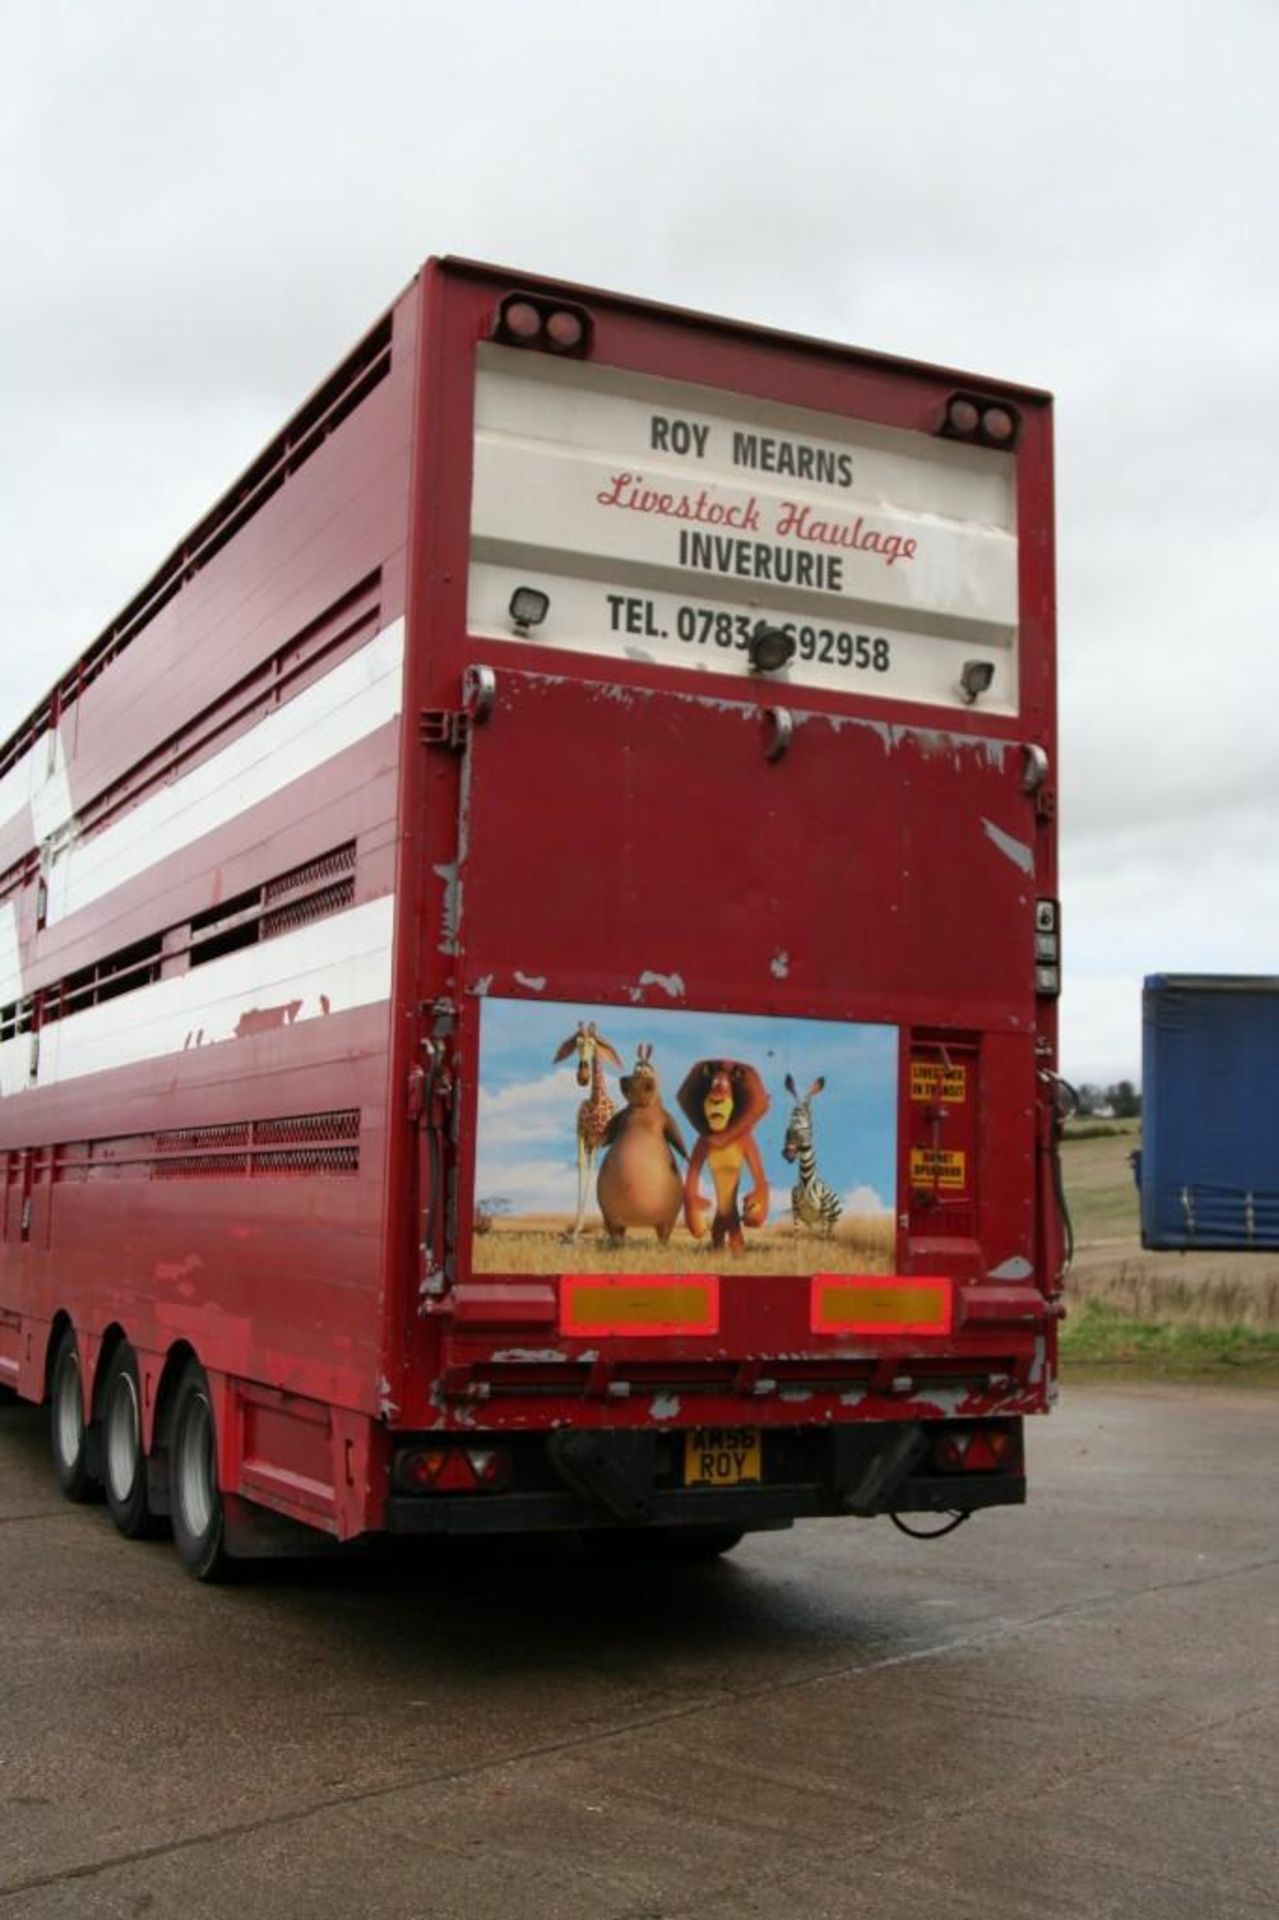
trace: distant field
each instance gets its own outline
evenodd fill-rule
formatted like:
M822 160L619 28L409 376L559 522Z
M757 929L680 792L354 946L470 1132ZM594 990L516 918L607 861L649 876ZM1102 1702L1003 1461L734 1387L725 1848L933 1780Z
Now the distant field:
M574 1217L570 1214L533 1214L498 1218L472 1242L475 1272L506 1273L684 1273L722 1262L724 1255L712 1253L709 1237L696 1242L681 1223L666 1248L661 1247L652 1231L629 1232L621 1247L610 1247L598 1216L588 1217L581 1239L570 1249L563 1238ZM840 1221L832 1237L796 1232L787 1224L746 1231L746 1250L732 1260L734 1273L811 1273L815 1269L843 1273L877 1273L891 1270L893 1254L892 1216L852 1216Z
M1063 1333L1063 1355L1068 1366L1125 1370L1164 1375L1226 1375L1279 1381L1279 1256L1263 1254L1147 1252L1140 1245L1139 1199L1127 1158L1140 1141L1140 1122L1118 1122L1107 1133L1072 1130L1062 1144L1063 1175L1075 1231L1075 1261L1065 1290L1071 1311Z
M1063 1330L1062 1351L1067 1370L1169 1377L1230 1377L1279 1384L1279 1255L1150 1253L1141 1249L1138 1195L1127 1158L1140 1141L1139 1122L1109 1122L1072 1128L1062 1145L1063 1174L1075 1232L1075 1260L1065 1288L1069 1315ZM722 1264L707 1239L695 1243L681 1222L664 1250L650 1231L632 1232L618 1249L609 1246L598 1215L588 1217L582 1236L571 1248L563 1238L574 1217L567 1212L497 1217L473 1241L475 1271L482 1273L686 1273ZM732 1262L734 1273L889 1272L893 1264L893 1219L883 1216L844 1218L829 1241L779 1223L746 1234L746 1250Z
M1094 1132L1091 1122L1068 1131L1062 1147L1063 1170L1078 1245L1119 1241L1139 1245L1140 1232L1139 1199L1127 1158L1140 1144L1139 1121L1105 1122L1106 1133Z

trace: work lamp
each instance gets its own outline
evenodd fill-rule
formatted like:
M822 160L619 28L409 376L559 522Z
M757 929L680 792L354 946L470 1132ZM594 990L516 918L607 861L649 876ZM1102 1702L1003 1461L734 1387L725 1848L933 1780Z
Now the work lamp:
M972 704L983 694L989 690L994 678L995 667L992 662L974 659L964 662L960 677L960 690L967 704Z
M549 610L550 598L545 591L522 585L516 588L509 603L509 614L518 635L526 635L532 627L538 626L544 621Z
M787 665L797 650L794 636L781 627L771 626L762 621L756 627L747 646L751 672L770 673L779 671Z

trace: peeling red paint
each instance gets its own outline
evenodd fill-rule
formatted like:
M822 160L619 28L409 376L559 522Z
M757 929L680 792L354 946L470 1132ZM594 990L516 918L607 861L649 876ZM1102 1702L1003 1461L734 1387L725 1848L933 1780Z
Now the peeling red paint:
M241 1017L235 1029L235 1038L242 1038L279 1030L295 1021L301 1009L302 1000L296 999L286 1003L268 1008L247 1010Z
M153 1268L153 1275L157 1282L166 1283L178 1282L204 1267L205 1263L201 1255L193 1252L177 1262L157 1262Z

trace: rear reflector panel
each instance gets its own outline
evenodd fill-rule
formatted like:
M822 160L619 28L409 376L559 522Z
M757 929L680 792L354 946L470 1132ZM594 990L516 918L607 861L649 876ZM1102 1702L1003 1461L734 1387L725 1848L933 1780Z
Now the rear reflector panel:
M593 1275L564 1275L560 1282L560 1332L566 1335L609 1336L711 1335L718 1333L720 1324L719 1280L717 1276L664 1277Z
M948 1335L953 1328L953 1283L945 1277L900 1279L881 1276L851 1277L818 1274L812 1280L810 1322L814 1332L878 1335Z

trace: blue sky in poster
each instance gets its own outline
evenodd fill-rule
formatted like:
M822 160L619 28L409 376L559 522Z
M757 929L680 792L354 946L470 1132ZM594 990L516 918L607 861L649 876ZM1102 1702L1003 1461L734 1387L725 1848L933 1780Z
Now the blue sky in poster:
M575 1121L582 1094L576 1083L574 1057L556 1067L553 1054L581 1020L593 1021L630 1070L639 1042L651 1044L664 1099L691 1148L693 1135L674 1097L689 1067L700 1057L728 1057L751 1063L761 1074L773 1104L757 1135L772 1193L772 1219L787 1219L794 1173L780 1155L791 1101L783 1086L791 1072L802 1095L819 1074L827 1080L813 1107L819 1175L844 1199L846 1212L892 1211L895 1197L898 1032L895 1027L659 1009L492 999L482 1005L476 1197L503 1197L515 1212L572 1211L576 1197ZM607 1080L615 1105L623 1104L615 1071Z

